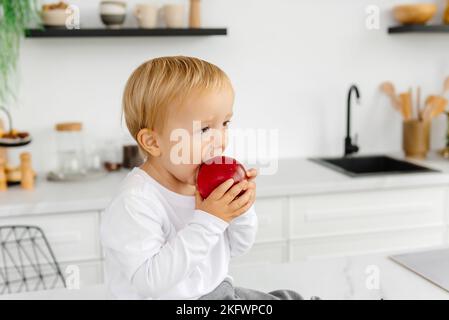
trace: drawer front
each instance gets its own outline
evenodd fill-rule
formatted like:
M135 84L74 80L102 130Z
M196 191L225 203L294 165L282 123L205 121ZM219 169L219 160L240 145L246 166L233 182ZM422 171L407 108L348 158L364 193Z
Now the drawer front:
M0 219L0 226L11 225L33 225L42 228L46 236L58 262L64 262L101 259L101 251L99 235L99 216L97 212L84 212L80 213L70 213L46 215L14 217L10 218ZM20 262L20 258L17 254L17 251L12 243L8 250L16 261ZM30 242L23 243L26 252L30 247ZM27 264L28 259L23 259L23 264Z
M333 194L290 198L290 217L291 221L290 230L293 237L313 235L340 234L355 232L380 230L441 224L445 224L445 198L446 190L442 188L424 188L420 189L407 189L366 192L360 192L349 194Z
M66 280L67 288L76 289L76 287L79 283L79 288L81 288L104 283L103 263L102 260L95 260L97 261L78 262L62 263L61 268Z
M252 264L271 263L281 263L287 261L287 252L288 248L287 246L287 242L281 241L282 242L270 243L258 244L254 244L249 252L241 256L232 258L230 263L232 266Z
M293 261L302 260L306 258L321 257L328 257L387 252L392 252L398 250L409 250L412 248L421 248L444 245L448 243L447 238L447 231L445 227L430 227L425 228L397 230L388 232L380 232L334 236L314 237L292 240L291 245L291 256Z
M286 199L278 198L265 198L261 199L257 199L255 203L255 208L258 219L258 231L256 237L256 242L273 241L277 241L282 240L286 238L286 229L285 225L286 209L285 205Z
M56 271L52 266L45 264L40 266L41 273L43 276L43 281L37 279L38 274L32 266L24 267L23 271L27 276L27 283L22 282L21 277L15 268L9 268L4 272L5 276L5 279L2 278L2 282L7 279L10 284L8 287L1 286L0 294L17 293L31 291L37 291L53 289L64 288L62 280L56 276ZM66 282L66 287L69 289L79 289L98 284L104 283L103 276L103 266L102 261L98 260L99 261L76 262L66 263L60 263L60 269Z

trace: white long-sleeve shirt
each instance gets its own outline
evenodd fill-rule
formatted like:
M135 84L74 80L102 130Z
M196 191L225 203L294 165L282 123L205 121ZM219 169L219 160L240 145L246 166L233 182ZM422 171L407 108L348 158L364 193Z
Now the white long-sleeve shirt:
M124 299L196 299L212 291L224 278L229 277L228 272L230 258L244 254L253 246L257 229L257 217L253 207L229 223L209 213L195 209L195 197L177 194L161 185L144 171L136 166L123 181L120 190L102 214L101 223L101 240L105 254L105 276L111 298Z

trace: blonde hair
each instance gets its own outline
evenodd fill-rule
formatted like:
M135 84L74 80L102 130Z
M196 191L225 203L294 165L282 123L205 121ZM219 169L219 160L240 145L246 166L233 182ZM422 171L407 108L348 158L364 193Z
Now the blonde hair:
M168 114L168 106L174 102L182 103L183 99L196 90L200 91L211 89L220 88L225 85L232 86L228 77L220 68L213 64L197 58L181 56L173 56L169 57L161 57L150 60L140 65L131 75L126 84L123 96L123 113L125 117L126 124L131 135L137 140L137 135L140 130L144 128L148 128L152 130L163 130Z

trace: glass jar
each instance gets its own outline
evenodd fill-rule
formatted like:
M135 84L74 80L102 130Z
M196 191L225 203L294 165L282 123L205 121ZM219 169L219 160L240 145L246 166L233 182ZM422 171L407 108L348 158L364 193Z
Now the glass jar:
M103 156L103 162L104 168L108 171L115 171L119 170L122 166L123 156L122 145L114 140L109 140L104 143Z
M58 174L65 176L77 176L86 174L86 169L85 156L83 144L82 123L76 122L69 122L65 123L56 124L55 128L57 132L57 144L58 166Z

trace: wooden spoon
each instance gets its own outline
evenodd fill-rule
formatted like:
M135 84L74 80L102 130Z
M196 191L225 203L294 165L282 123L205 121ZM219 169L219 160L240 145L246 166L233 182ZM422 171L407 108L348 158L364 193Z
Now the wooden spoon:
M443 91L442 95L445 95L449 90L449 77L447 77L444 82Z
M404 120L410 120L412 117L412 98L410 90L409 92L404 93L400 94L400 101L401 113L403 116Z
M384 93L389 97L394 108L398 111L402 113L400 100L396 94L396 91L394 85L390 82L383 82L380 86L380 90Z
M437 96L435 100L434 98L434 106L432 109L431 116L430 114L431 119L438 116L439 115L444 112L448 102L444 97Z
M433 119L435 117L444 112L448 102L448 100L443 97L439 96L429 96L426 100L426 104L424 109L422 112L422 119L425 121L429 121Z

